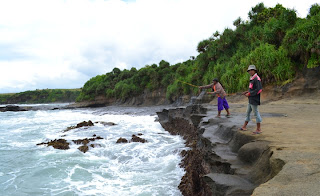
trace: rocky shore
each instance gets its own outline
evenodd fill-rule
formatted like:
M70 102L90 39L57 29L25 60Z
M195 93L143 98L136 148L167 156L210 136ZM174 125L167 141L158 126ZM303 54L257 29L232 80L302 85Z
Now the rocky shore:
M185 168L186 173L181 180L179 187L183 195L274 195L278 196L289 195L320 195L320 158L319 154L320 146L318 141L320 116L320 84L319 80L308 80L300 79L281 88L267 87L262 95L262 104L260 109L263 119L262 127L263 133L259 135L250 134L254 129L254 122L249 124L247 132L241 132L237 129L243 122L247 99L240 96L227 97L231 107L232 117L215 118L216 112L215 100L209 99L200 103L196 100L191 99L191 105L178 107L180 103L184 105L190 101L189 97L182 97L178 104L167 109L158 102L158 111L159 121L164 128L172 134L180 134L185 140L189 150L181 153L183 160L180 166ZM132 101L133 106L130 112L148 114L154 113L154 110L140 105L149 106L136 101ZM79 104L62 108L60 109L69 109L81 107L95 107L109 105L103 100L98 105L97 102ZM2 111L25 111L14 107L9 110L3 106ZM119 138L119 143L131 141L127 138ZM160 95L158 101L163 100Z
M186 141L186 145L191 149L182 153L183 159L181 166L185 168L186 172L181 181L179 188L183 195L197 195L201 196L210 195L251 195L254 189L262 183L266 182L275 176L282 168L285 163L281 160L277 159L272 156L273 152L269 146L269 142L258 140L256 136L251 135L239 132L236 125L241 124L243 119L242 115L235 115L230 118L223 117L221 118L214 118L216 112L212 104L194 104L189 106L172 109L166 109L157 113L159 117L159 121L164 128L172 134L176 134L181 135Z

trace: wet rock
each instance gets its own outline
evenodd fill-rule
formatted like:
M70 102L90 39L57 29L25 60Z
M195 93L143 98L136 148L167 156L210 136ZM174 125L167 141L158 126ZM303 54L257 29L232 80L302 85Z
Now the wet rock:
M102 137L98 136L94 138L87 138L75 140L71 140L76 144L80 144L87 145L89 142L97 140L104 139Z
M14 105L8 105L4 107L0 107L0 111L3 112L12 111L16 112L21 111L27 111L27 109Z
M131 143L132 142L138 142L145 143L148 141L135 135L132 135Z
M56 140L52 140L48 142L45 142L37 144L38 145L44 145L46 144L47 146L51 146L56 149L66 150L69 149L69 143L64 139L54 139Z
M80 146L78 149L84 153L86 153L89 149L87 145L82 145L84 146Z
M99 139L103 139L102 137L98 136L94 138L88 138L75 140L71 140L76 144L83 144L82 146L78 147L79 150L85 153L89 150L88 144L92 141L99 140ZM90 144L90 147L94 148L96 146L101 146L98 144Z
M148 141L144 139L137 136L133 134L131 139L130 142L138 142L145 143ZM116 143L129 143L129 141L127 139L120 137L117 141ZM144 134L139 133L138 135L140 136Z
M128 140L124 138L120 137L117 141L116 143L128 143Z
M56 149L66 150L70 148L69 145L69 143L64 139L57 139L47 142L43 142L36 145L44 145L51 146ZM83 144L78 149L84 153L88 151L89 149L87 145L92 141L98 140L103 138L99 136L98 136L94 138L89 138L73 140L71 141L74 142L76 144ZM101 145L95 144L90 144L91 147L99 146Z
M99 123L105 126L113 126L118 124L111 122L98 121L94 123Z
M85 138L85 139L71 140L76 144L81 144L85 145L89 143L90 142L88 138Z
M87 123L87 121L82 121L84 122L79 123L75 126L74 126L67 127L67 129L63 131L66 132L70 130L82 127L93 126L94 126L94 125L90 119Z
M78 128L86 126L94 126L94 125L90 119L88 122L84 121L80 123L77 124L76 128Z
M90 147L94 148L97 147L101 147L101 145L99 144L90 144Z

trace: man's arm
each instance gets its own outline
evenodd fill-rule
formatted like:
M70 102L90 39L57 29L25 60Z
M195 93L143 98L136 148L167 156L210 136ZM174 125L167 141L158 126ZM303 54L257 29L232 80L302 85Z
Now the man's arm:
M201 89L205 89L212 88L212 86L215 84L212 83L207 85L198 87Z
M262 88L261 80L260 82L258 79L254 79L253 84L254 89L253 87L253 89L249 89L249 96L255 96L259 94L260 92L261 94Z

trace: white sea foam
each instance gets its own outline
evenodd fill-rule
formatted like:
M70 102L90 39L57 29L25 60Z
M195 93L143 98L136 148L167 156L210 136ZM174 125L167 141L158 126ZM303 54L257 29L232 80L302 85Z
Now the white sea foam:
M181 195L177 187L184 172L179 166L181 159L179 153L184 148L184 142L181 137L171 135L163 129L159 123L155 121L155 116L145 115L136 116L127 114L123 115L119 111L83 110L49 110L47 111L31 111L15 113L8 112L0 113L0 136L1 140L0 147L0 165L1 169L0 176L0 189L11 195L19 195L35 193L39 195L168 195ZM83 153L78 150L79 145L73 143L72 140L88 138L92 138L94 134L103 138L102 140L96 140L90 143L97 145L93 148L89 147L89 152ZM70 144L70 150L61 150L43 145L37 146L36 144L64 137ZM89 120L93 122L100 121L117 123L113 126L96 123L91 127L74 129L64 132L67 127L74 126L80 122ZM130 140L133 134L138 135L149 142L145 143L125 143L115 144L120 137Z

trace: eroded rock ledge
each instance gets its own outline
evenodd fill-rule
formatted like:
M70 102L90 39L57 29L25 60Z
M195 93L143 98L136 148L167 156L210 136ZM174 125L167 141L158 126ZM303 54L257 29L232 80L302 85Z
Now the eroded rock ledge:
M256 137L238 131L236 125L243 120L242 117L236 115L231 118L209 118L216 115L216 111L212 111L212 106L203 104L195 104L186 107L164 110L157 113L159 117L159 121L165 130L175 135L180 135L186 140L186 144L191 150L181 152L183 159L180 167L184 167L186 172L182 178L179 187L183 195L197 195L201 196L212 195L251 195L253 191L258 185L267 181L274 177L282 168L285 163L281 160L274 159L272 156L273 153L268 146L268 142L256 140Z

